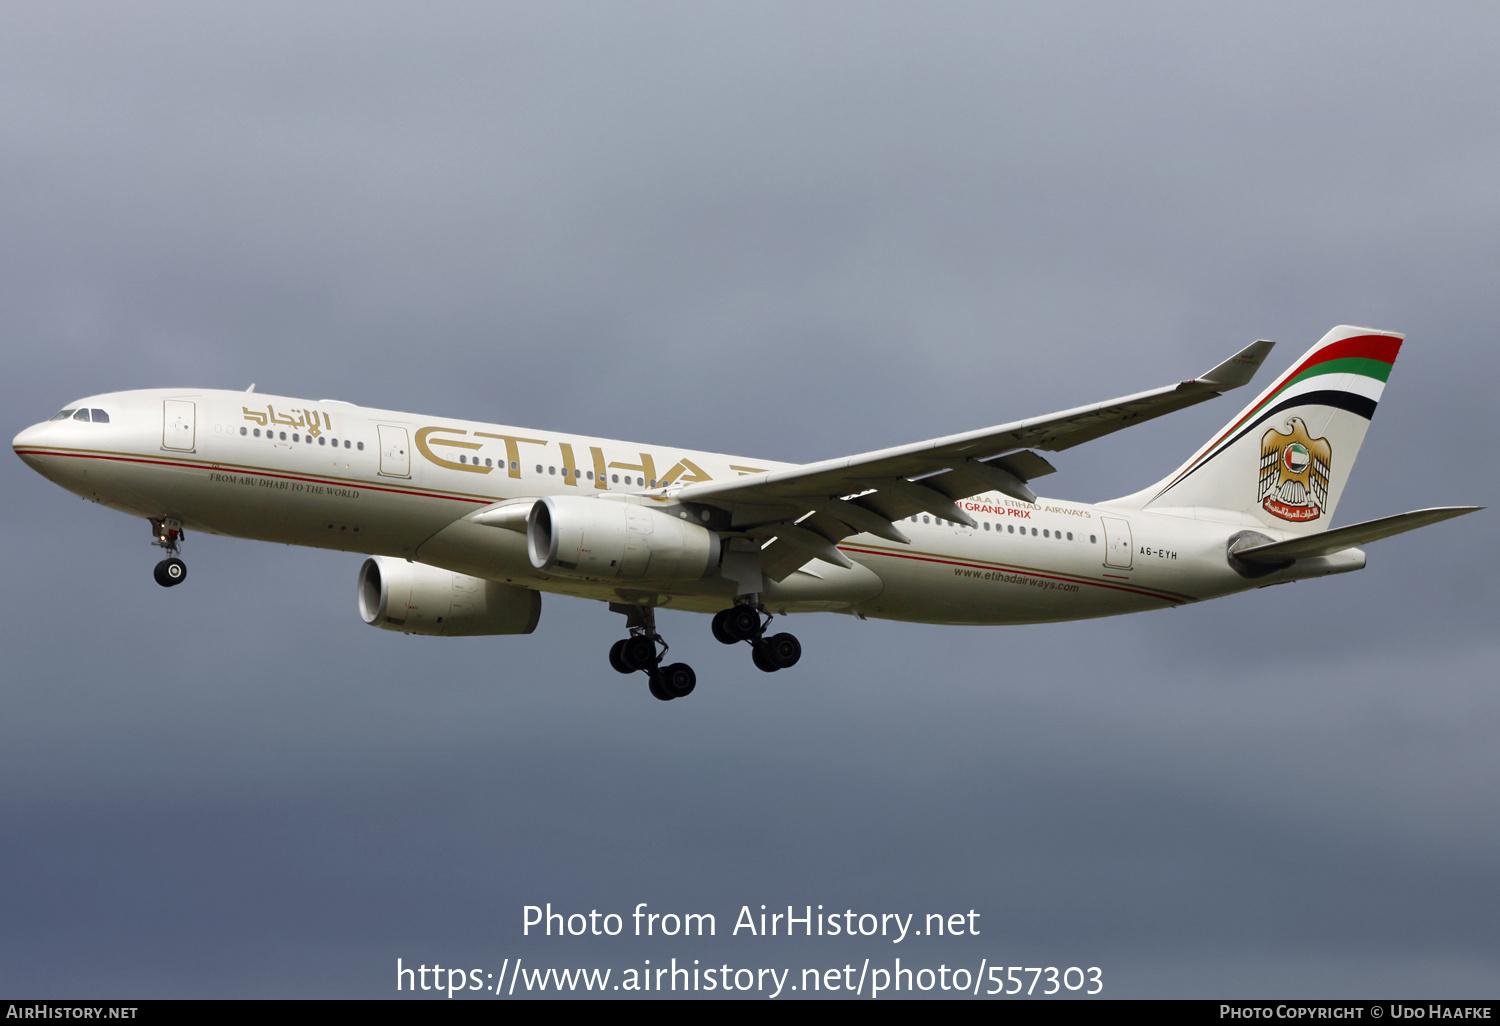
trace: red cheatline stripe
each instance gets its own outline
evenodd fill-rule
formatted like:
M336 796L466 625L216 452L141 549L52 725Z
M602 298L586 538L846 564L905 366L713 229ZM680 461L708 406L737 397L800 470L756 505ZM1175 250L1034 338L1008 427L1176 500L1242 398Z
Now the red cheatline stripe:
M1265 399L1250 409L1240 418L1230 425L1208 446L1203 450L1200 460L1208 455L1245 422L1272 400L1285 388L1287 383L1309 368L1329 360L1350 357L1363 357L1393 365L1403 340L1381 335L1366 335L1344 339L1316 351L1306 360L1284 375L1267 394Z
M473 503L477 505L485 505L501 500L434 493L367 483L362 480L354 481L332 478L311 477L242 468L231 465L219 465L116 456L109 456L39 449L17 449L17 454L90 459L173 467L257 476L367 490L373 490L407 495Z
M1191 600L1162 593L1113 585L1090 579L1054 575L993 564L984 564L897 552L840 545L840 551L851 552L971 568L981 570L1011 573L1069 583L1082 584L1131 593L1181 604Z

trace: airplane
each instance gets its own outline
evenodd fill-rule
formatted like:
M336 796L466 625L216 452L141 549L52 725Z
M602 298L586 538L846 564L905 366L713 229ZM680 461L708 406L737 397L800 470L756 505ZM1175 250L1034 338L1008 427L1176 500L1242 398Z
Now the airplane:
M627 634L609 649L609 664L622 674L645 673L651 695L666 702L693 692L697 674L684 662L669 663L654 611L666 607L712 614L712 634L726 645L749 643L754 664L767 673L792 667L802 655L796 636L768 630L775 616L818 611L927 623L1007 625L1072 620L1171 607L1276 584L1362 569L1367 559L1358 545L1475 511L1475 506L1429 508L1338 528L1329 525L1404 335L1341 325L1326 335L1166 478L1134 494L1093 504L1038 497L1030 483L1055 469L1037 450L1057 452L1248 384L1274 343L1256 341L1198 377L1095 405L847 457L797 464L255 393L192 389L122 391L80 399L14 437L13 449L29 466L68 491L150 522L153 543L165 551L153 575L166 588L186 580L181 551L187 530L370 554L357 575L357 607L365 624L409 634L447 636L529 634L538 626L543 592L602 601L626 617Z

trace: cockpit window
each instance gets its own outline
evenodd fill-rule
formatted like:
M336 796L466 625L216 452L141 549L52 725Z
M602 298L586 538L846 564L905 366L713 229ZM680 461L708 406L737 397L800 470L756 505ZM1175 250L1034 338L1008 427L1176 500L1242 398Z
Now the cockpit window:
M73 419L84 421L89 421L89 409L80 409L74 414Z
M55 421L68 419L74 415L75 411L73 408L68 408L60 411L50 418L51 420Z
M105 410L99 409L91 409L91 420L95 423L109 423L110 419L108 414Z

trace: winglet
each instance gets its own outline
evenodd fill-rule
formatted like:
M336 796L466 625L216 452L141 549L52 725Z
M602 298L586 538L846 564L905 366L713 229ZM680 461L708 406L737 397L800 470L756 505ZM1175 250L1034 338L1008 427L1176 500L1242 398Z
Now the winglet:
M1276 343L1266 340L1257 340L1234 355L1198 377L1195 381L1223 390L1238 388L1251 380Z

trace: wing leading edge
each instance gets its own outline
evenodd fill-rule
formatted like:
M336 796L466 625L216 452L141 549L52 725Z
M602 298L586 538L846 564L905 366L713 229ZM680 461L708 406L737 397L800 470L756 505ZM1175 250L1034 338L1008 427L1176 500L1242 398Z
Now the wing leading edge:
M1032 449L1058 451L1202 402L1248 383L1275 343L1260 339L1198 377L1153 390L1039 417L887 449L724 481L691 485L666 493L680 501L716 507L730 512L733 527L746 533L734 543L747 591L759 590L759 573L780 581L816 557L845 567L852 564L834 547L843 538L863 532L901 543L910 541L894 524L922 511L973 526L975 522L955 501L992 490L1029 502L1037 498L1026 483L1055 469Z

